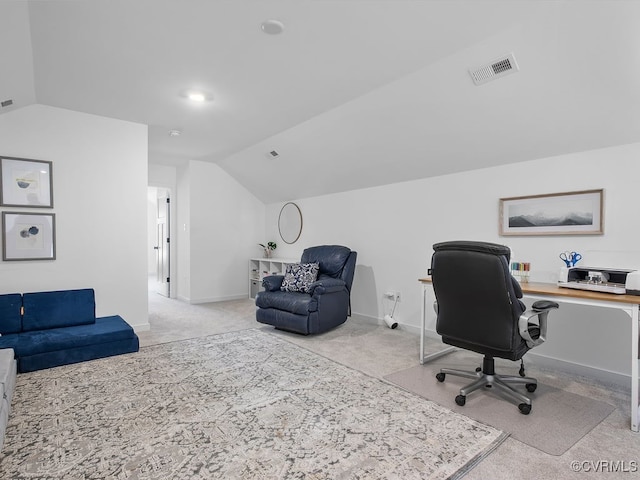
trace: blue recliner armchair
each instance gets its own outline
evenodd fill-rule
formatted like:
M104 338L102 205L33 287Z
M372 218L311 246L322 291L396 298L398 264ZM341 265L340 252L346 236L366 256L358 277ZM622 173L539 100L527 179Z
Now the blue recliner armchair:
M256 295L256 318L258 322L271 325L279 329L307 335L325 332L345 322L350 314L350 293L355 271L357 253L344 246L324 245L304 249L300 264L318 264L317 280L303 287L303 291L287 291L281 290L286 275L276 275L265 277L262 282L265 289Z

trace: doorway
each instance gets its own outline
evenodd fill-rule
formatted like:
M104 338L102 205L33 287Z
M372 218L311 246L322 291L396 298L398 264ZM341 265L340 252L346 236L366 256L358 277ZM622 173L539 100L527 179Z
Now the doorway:
M171 227L171 193L168 188L156 187L148 187L148 219L149 255L148 262L149 266L150 290L167 297L171 298Z

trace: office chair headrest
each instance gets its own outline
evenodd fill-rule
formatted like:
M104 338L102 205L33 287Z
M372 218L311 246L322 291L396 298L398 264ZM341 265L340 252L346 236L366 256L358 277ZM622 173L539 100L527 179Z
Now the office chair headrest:
M465 241L462 240L458 241L453 241L436 243L433 246L434 251L456 250L467 251L475 251L494 255L505 256L508 262L510 258L510 251L509 247L503 245L486 242L474 241Z

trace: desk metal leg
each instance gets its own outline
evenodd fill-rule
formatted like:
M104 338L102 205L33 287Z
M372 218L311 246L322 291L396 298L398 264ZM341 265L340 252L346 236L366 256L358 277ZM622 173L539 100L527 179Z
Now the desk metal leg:
M632 350L631 387L631 430L635 432L639 431L638 421L640 408L639 401L639 348L640 335L639 334L640 329L639 324L639 313L640 305L634 305L631 311L632 325L632 333L631 337L632 341Z
M427 288L429 287L424 283L422 293L421 317L420 338L420 351L419 360L421 365L427 363L456 350L456 347L449 346L437 352L425 356L424 348L425 338L426 314Z
M457 348L452 346L449 346L439 351L422 357L422 361L421 364L424 364L437 359L456 350L457 350Z

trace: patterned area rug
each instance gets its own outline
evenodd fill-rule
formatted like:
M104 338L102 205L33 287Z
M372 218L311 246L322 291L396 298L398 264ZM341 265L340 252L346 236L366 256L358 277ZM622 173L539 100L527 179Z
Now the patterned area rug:
M146 347L136 353L19 375L4 449L0 457L1 478L13 479L111 479L116 480L203 479L441 479L458 477L507 437L499 431L374 378L317 355L277 337L256 329Z

